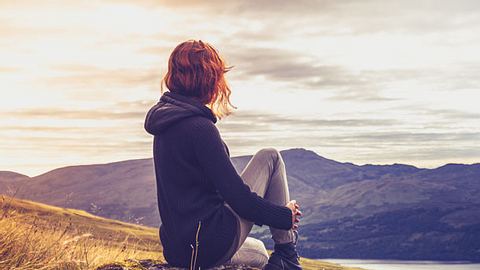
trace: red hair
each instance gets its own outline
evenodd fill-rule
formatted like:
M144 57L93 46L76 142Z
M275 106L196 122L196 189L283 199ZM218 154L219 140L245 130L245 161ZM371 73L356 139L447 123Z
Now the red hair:
M209 44L205 42L193 40L188 40L178 45L173 51L170 56L168 64L168 70L163 79L166 86L170 91L184 95L194 97L204 104L206 104L219 119L232 113L232 108L238 108L231 104L230 99L231 90L227 84L224 74L229 71L232 67L226 67L225 62L220 56L215 48ZM161 92L163 93L163 82Z

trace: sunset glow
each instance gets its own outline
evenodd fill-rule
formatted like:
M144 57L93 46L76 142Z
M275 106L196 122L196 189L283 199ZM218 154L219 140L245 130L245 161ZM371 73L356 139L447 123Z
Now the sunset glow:
M178 43L188 39L200 39L214 45L233 68L227 75L232 91L232 102L239 110L217 124L233 156L251 154L261 148L272 146L281 150L296 147L308 148L327 158L360 164L406 163L421 167L437 167L449 162L464 163L480 163L480 1L451 1L447 4L436 1L225 1L41 1L0 1L0 152L0 170L9 170L33 176L61 166L100 163L150 157L152 139L143 128L145 113L160 98L160 80L165 71L169 54Z

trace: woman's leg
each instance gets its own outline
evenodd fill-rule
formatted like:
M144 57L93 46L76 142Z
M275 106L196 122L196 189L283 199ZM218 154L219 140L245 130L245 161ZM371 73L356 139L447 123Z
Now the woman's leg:
M278 205L285 205L290 201L285 164L279 151L274 148L263 148L254 155L248 163L240 175L244 181L250 188L254 192L271 202ZM252 240L246 241L248 235L255 223L244 219L232 210L232 212L236 215L240 222L240 232L238 245L236 250L238 254L235 254L230 261L233 263L242 263L251 265L253 259L257 265L260 269L268 262L268 255L263 244L258 240L261 244L251 245ZM294 241L294 235L293 230L283 230L270 227L273 241L277 244L292 242ZM258 256L252 256L252 246L257 247ZM241 250L245 248L249 250L248 252ZM263 261L258 260L263 257Z

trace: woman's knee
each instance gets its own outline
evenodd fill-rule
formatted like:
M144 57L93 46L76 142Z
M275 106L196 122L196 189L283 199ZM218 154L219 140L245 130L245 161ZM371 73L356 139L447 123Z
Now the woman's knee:
M256 152L258 153L254 154L257 155L267 158L271 158L274 160L275 160L281 155L279 151L275 148L271 147L265 147L267 148L263 148Z

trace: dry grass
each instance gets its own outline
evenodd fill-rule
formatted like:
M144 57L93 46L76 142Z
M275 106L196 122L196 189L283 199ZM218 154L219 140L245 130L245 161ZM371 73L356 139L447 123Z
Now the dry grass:
M310 270L308 269L314 270L312 269L319 270L364 270L364 269L353 267L347 267L337 264L326 262L319 261L305 258L301 258L301 263L304 270Z
M8 197L0 197L0 269L93 269L100 265L114 261L122 261L126 259L136 259L149 258L164 261L155 229L114 221L93 216L82 211L59 208L26 201L13 199Z

